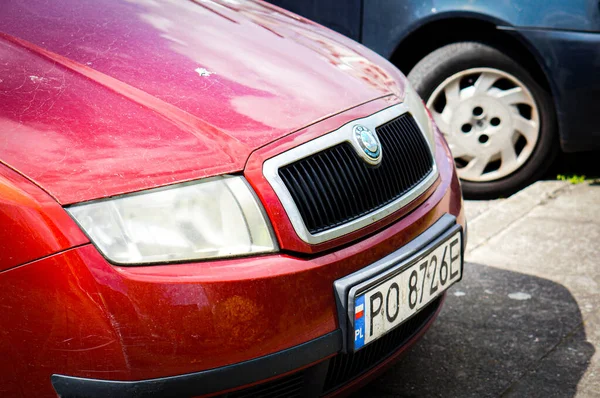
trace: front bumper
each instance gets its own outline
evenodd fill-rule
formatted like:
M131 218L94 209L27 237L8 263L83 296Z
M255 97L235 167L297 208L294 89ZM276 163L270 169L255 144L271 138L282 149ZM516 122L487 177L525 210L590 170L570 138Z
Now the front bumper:
M344 313L338 310L340 328L302 344L261 357L227 366L188 374L137 381L116 381L76 377L54 374L51 379L55 390L61 396L103 397L108 396L133 397L152 396L194 396L218 393L257 383L262 383L233 394L251 394L268 397L295 394L302 396L317 396L334 393L364 379L416 341L435 318L440 309L444 296L440 296L411 318L372 345L356 353L343 353L347 333ZM386 257L388 262L396 264L408 261L435 240L461 228L456 222L456 218L447 214L418 237ZM356 279L376 271L376 263L355 274ZM348 292L336 283L336 297L344 299ZM268 395L273 389L280 395ZM263 383L273 378L277 378L271 382Z
M441 309L444 297L440 297L419 313L419 318L410 320L408 324L394 336L389 336L396 340L392 351L385 352L365 366L362 361L371 354L373 350L362 351L360 355L337 354L341 348L342 332L338 330L321 337L288 349L256 359L216 369L176 376L136 381L117 381L83 378L60 375L52 375L51 380L54 388L60 397L76 397L101 398L114 396L123 397L181 397L230 391L239 385L251 385L249 387L222 395L227 398L256 396L269 397L280 397L292 395L304 397L325 396L333 396L365 383L381 370L389 365L407 349L419 340L433 322ZM387 339L388 345L394 339Z

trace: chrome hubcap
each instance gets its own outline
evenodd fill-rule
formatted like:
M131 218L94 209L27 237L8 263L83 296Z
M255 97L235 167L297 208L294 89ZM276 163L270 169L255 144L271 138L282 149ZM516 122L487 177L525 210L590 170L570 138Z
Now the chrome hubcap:
M458 73L450 77L434 90L427 103L435 121L449 143L456 164L459 177L464 180L477 182L492 181L510 175L522 166L531 155L538 141L540 128L538 107L526 86L515 77L503 71L491 68L473 68Z

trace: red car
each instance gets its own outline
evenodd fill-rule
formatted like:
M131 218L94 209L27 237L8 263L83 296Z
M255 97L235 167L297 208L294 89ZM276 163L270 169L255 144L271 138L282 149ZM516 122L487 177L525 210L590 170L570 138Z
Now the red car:
M52 2L7 0L0 5L0 348L0 396L193 396L208 395L280 397L329 395L348 392L381 371L422 335L439 312L447 288L461 279L466 224L452 155L420 99L393 65L362 46L316 24L262 2L113 0Z

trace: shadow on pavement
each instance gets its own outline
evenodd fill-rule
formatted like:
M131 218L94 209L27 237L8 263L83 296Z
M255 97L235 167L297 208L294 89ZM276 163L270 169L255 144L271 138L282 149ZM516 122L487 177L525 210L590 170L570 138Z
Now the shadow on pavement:
M529 397L574 397L577 390L577 385L587 368L594 351L593 345L587 342L579 307L570 292L560 284L544 279L478 264L466 263L463 281L450 289L445 305L438 319L422 340L381 377L357 392L355 397L496 397L500 396Z
M557 178L557 175L584 175L589 179L596 179L600 178L600 151L588 151L590 152L572 153L560 153L546 174L544 178L552 180Z

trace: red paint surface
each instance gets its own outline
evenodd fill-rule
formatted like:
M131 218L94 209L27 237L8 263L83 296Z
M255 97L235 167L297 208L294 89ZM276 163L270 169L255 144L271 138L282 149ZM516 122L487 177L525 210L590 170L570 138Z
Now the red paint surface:
M79 245L89 242L87 238L62 208L50 196L17 173L0 164L0 271Z
M6 394L24 391L25 395L51 396L52 390L49 380L51 373L106 379L134 380L188 373L239 362L274 352L311 340L337 328L337 318L332 281L359 269L392 252L420 234L445 213L454 214L464 224L460 192L455 174L441 174L442 180L433 194L417 209L384 230L354 244L321 256L305 259L283 254L199 263L138 267L115 267L106 262L93 246L87 245L0 273L0 300L5 316L0 319L0 351L7 360L0 363L0 383ZM440 143L438 158L452 164L444 146Z
M68 0L59 2L6 0L1 3L0 12L0 159L38 183L64 205L218 174L242 171L246 159L253 150L312 123L357 105L391 93L402 96L404 80L396 69L380 57L354 42L308 21L279 13L259 2L244 2L235 6L225 2L158 2L103 0L91 2ZM197 68L206 69L211 75L200 77Z
M338 328L332 282L376 261L414 239L447 212L465 224L459 185L447 146L438 133L436 159L441 176L431 189L405 208L372 225L331 242L310 246L298 239L280 203L261 173L263 162L271 156L333 130L351 120L371 114L402 100L405 79L392 66L364 48L308 21L252 1L239 5L186 1L167 3L138 1L52 2L33 0L28 2L4 1L0 7L0 160L26 177L0 164L0 309L0 396L53 396L50 378L52 373L101 379L136 380L195 372L252 359L314 339ZM98 253L55 200L64 205L233 171L244 173L262 200L284 253L250 258L142 267L115 267ZM214 74L199 76L198 67Z

